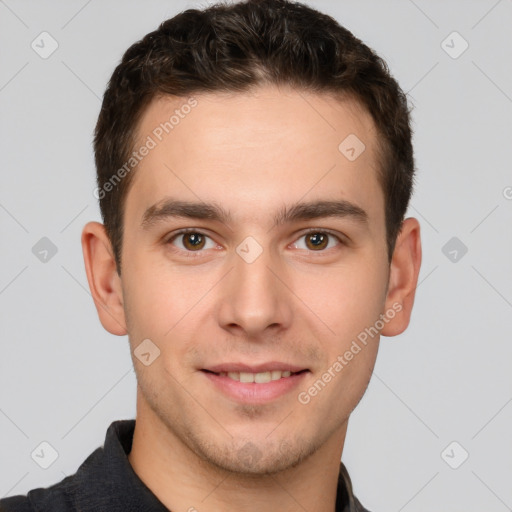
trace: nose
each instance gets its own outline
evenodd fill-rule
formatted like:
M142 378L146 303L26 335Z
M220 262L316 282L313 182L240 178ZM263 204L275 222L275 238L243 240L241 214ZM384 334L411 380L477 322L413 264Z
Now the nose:
M293 297L291 291L287 288L285 270L276 257L272 257L269 250L264 249L255 260L245 259L236 252L233 256L233 267L221 284L218 318L219 323L223 329L248 338L255 339L264 335L266 331L270 331L274 334L290 326L292 318L292 303Z

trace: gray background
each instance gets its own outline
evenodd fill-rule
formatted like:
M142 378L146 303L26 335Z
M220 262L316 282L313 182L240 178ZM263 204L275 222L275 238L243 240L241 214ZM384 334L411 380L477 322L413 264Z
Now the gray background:
M357 496L372 511L456 510L498 512L512 509L512 383L510 334L512 330L512 127L512 75L512 0L446 1L315 1L309 3L330 14L384 57L414 106L413 114L418 175L417 188L409 213L421 221L424 256L415 308L409 330L396 338L382 338L378 361L368 391L351 418L344 453ZM207 2L165 1L26 1L0 0L0 114L1 166L0 215L2 244L0 274L1 341L0 372L0 497L24 493L35 487L48 486L75 472L80 463L102 442L110 421L134 417L136 384L126 337L116 338L101 328L87 285L80 243L81 228L89 220L101 220L93 193L95 173L91 145L92 133L106 83L126 47L187 6L206 6ZM42 469L30 455L44 440L54 447L59 457L48 469ZM30 45L46 30L60 46L45 60ZM57 247L57 253L44 256L32 247L45 236ZM461 462L466 450L470 457L456 469ZM470 47L453 59L464 47L464 39Z

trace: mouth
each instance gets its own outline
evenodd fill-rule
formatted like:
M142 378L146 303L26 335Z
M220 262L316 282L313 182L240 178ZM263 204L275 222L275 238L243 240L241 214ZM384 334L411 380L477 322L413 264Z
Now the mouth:
M275 400L289 393L296 388L310 370L297 366L274 362L255 366L251 366L240 364L224 364L202 369L201 371L212 384L215 390L220 392L232 400L243 403L262 404Z
M232 380L244 383L250 383L263 384L300 374L309 371L306 369L295 372L288 370L270 370L259 372L241 372L229 371L213 372L209 370L202 370L202 371L216 375L220 377L226 377Z

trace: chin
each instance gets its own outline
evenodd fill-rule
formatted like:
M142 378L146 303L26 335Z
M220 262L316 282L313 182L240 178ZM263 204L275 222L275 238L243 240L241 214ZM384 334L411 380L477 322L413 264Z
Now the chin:
M254 476L273 475L294 468L317 450L316 446L311 442L283 440L271 443L267 440L260 443L251 441L235 441L229 446L204 445L200 443L195 447L196 454L206 462L221 470L239 475Z

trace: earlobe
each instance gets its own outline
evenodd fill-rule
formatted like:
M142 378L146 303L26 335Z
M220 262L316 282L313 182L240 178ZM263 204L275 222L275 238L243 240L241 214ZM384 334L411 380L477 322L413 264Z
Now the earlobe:
M83 227L81 241L87 277L90 289L101 323L106 330L113 334L121 336L127 334L122 292L121 281L116 269L116 264L111 245L103 224L96 222L89 222Z
M414 218L408 218L403 221L401 230L397 239L391 263L388 289L385 306L387 311L393 310L396 314L390 319L380 333L385 336L394 336L402 333L408 327L414 302L415 295L421 263L422 255L419 222Z

